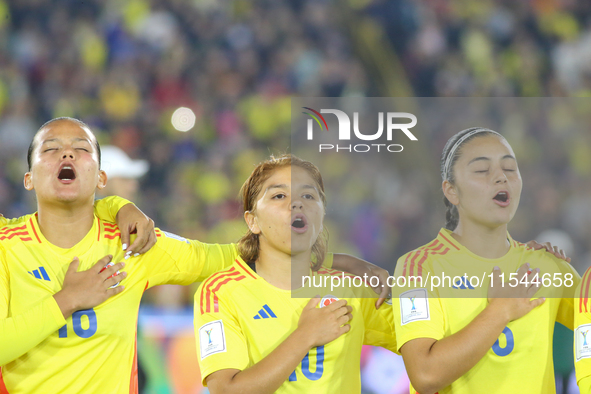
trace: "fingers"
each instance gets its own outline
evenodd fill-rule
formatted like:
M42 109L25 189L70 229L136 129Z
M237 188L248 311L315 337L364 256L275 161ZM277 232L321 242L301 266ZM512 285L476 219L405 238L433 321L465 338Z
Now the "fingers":
M344 334L350 331L350 326L349 324L345 324L339 328L339 336Z
M137 236L135 240L128 248L126 253L126 257L132 255L138 255L138 251L143 248L146 243L148 239L149 234L147 234L145 230L137 222L132 225L130 231L137 230Z
M545 248L545 246L541 244L534 240L532 240L528 242L525 244L529 247L535 249L533 250L538 250L544 248Z
M340 327L341 326L347 323L352 319L352 315L351 313L347 313L347 314L341 316L337 319L337 323Z
M146 242L142 248L136 253L141 254L142 254L148 251L156 244L157 240L156 234L153 228L150 230L148 230L148 238Z
M106 255L97 262L91 269L92 270L98 272L96 273L100 273L103 268L110 263L113 257L112 255Z
M341 308L347 305L347 301L343 299L342 299L332 303L327 306L326 307L328 311L333 312L340 308Z
M79 259L78 257L74 257L67 270L66 274L67 276L70 272L71 273L77 272L79 265Z
M535 309L537 307L541 305L545 302L546 298L544 297L540 298L538 298L530 301L530 303L531 309Z
M128 251L128 247L130 244L130 235L131 231L130 231L129 227L120 228L122 246L122 250L126 251L127 249Z
M121 270L124 266L125 264L121 262L121 263L114 264L105 268L100 274L102 276L103 280L106 280L112 276L117 274L117 272Z
M315 296L314 298L310 299L310 300L306 305L304 308L305 309L312 309L316 307L320 302L321 298L320 296Z
M107 292L107 298L109 298L120 293L124 290L125 286L121 285L116 287L107 289L106 294Z
M127 272L121 272L119 273L107 278L104 282L107 288L115 287L118 284L124 279L126 278L127 274Z

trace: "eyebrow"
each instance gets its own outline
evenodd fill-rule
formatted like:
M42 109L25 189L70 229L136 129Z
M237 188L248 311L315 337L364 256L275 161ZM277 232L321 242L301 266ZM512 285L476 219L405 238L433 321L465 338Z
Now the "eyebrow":
M74 142L86 142L90 143L89 139L83 138L78 137L73 139ZM43 141L40 143L42 144L50 142L58 142L61 140L58 138L51 138Z
M488 157L477 157L469 161L468 165L472 164L473 162L482 161L488 161L492 160ZM507 154L501 158L501 160L510 159L516 160L515 157L509 154Z
M284 184L273 184L275 185L271 185L265 189L267 191L271 189L275 189L288 188L288 185ZM306 184L301 187L304 189L313 189L314 191L318 191L317 188L312 185L310 185Z

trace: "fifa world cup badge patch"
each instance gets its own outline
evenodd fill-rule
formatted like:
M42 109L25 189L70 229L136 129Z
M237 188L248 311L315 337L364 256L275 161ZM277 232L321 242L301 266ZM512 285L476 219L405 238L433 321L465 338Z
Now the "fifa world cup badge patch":
M576 361L586 358L591 358L591 335L587 335L591 332L591 324L585 324L577 327L575 331L575 345Z
M404 325L413 321L426 320L430 320L430 313L426 289L414 289L405 292L400 295L401 325Z
M224 328L222 320L217 320L203 325L199 330L200 354L202 360L211 355L217 353L226 352L226 345Z
M325 307L339 300L337 297L331 295L327 295L322 298L320 303L319 306L321 308Z

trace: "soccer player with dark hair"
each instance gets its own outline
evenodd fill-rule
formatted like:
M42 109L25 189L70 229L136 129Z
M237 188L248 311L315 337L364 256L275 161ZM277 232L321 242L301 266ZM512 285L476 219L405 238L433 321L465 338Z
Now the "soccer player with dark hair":
M236 246L208 244L190 240L156 229L154 234L158 241L148 252L142 253L151 244L141 245L134 243L124 252L122 244L123 233L115 223L98 218L93 211L95 189L104 187L107 177L100 167L99 146L91 130L82 122L69 118L59 118L45 124L34 137L28 156L30 167L24 178L25 188L36 192L38 213L12 220L0 232L0 361L2 375L0 389L11 394L22 393L137 393L136 360L137 313L144 289L161 284L188 284L199 281L231 265L237 256ZM349 256L335 255L335 265L377 274L383 278L388 272ZM125 272L117 273L124 267L122 262L102 270L110 262L125 261Z
M442 186L447 209L446 225L433 241L402 256L397 263L395 276L407 278L414 285L410 290L398 288L393 303L397 342L411 381L411 393L431 394L436 392L460 394L477 393L555 393L555 383L552 356L552 341L555 321L573 329L573 294L581 278L570 264L543 251L537 251L512 239L506 230L517 209L522 191L522 181L515 155L508 142L497 132L482 128L471 128L458 133L450 139L444 149L441 161ZM419 281L436 277L440 279L445 276L462 278L435 288ZM492 272L492 287L466 278L488 278ZM539 287L543 275L551 276L553 285ZM505 284L501 285L500 276L504 272ZM560 278L561 286L554 278Z

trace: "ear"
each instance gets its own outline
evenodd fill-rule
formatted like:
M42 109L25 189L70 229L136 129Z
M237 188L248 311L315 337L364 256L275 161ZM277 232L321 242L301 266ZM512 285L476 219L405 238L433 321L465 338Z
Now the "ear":
M445 180L442 184L442 189L445 196L452 204L457 206L459 203L459 197L457 188L451 183L447 180Z
M245 211L244 216L246 223L250 230L253 234L259 234L261 233L261 229L258 225L255 214L250 211Z
M97 187L99 189L104 189L107 183L107 175L105 171L101 170L99 170L98 180Z
M30 191L34 189L33 183L32 174L31 172L27 172L24 177L24 186L26 190Z

